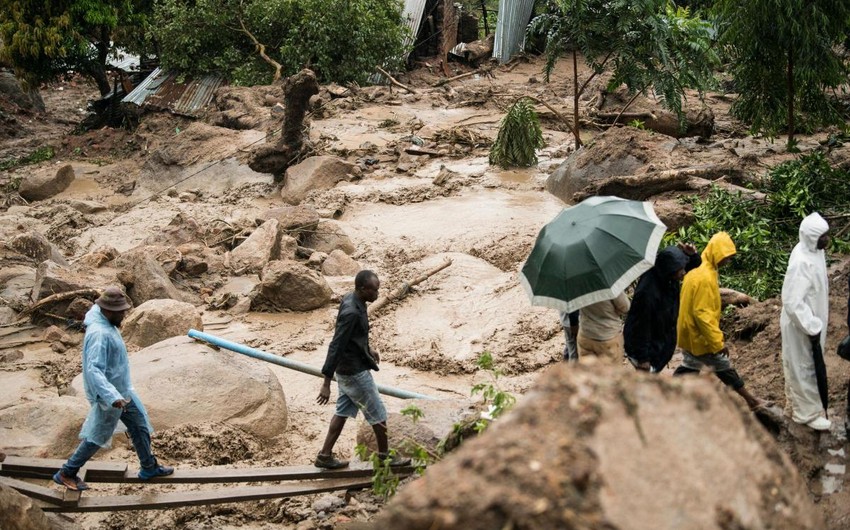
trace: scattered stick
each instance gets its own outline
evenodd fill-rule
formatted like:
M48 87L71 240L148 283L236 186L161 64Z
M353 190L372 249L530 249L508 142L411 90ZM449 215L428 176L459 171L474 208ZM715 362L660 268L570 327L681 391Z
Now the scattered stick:
M493 67L485 67L472 71L461 74L441 80L433 84L433 87L439 87L448 83L464 78L472 76L476 74L480 74L485 75L489 74Z
M405 297L409 292L411 287L416 285L451 265L453 260L448 259L438 266L425 272L421 275L408 282L405 282L399 287L384 297L377 300L368 307L367 314L372 315L391 302Z
M392 85L402 89L412 94L418 93L413 89L401 83L391 76L390 74L380 67L376 66L375 69L380 73L386 77Z

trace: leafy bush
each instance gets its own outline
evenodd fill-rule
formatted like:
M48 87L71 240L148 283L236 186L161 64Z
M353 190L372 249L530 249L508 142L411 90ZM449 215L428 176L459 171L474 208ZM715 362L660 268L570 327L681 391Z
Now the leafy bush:
M261 58L243 27L266 47L266 53L283 66L283 75L292 75L305 66L313 69L322 82L364 82L376 65L397 66L404 58L403 42L406 32L401 16L401 4L394 0L241 0L199 0L189 3L179 0L159 0L156 5L153 31L164 67L177 69L189 75L219 73L229 77L235 84L250 85L270 82L274 72L272 67Z
M526 98L521 98L512 105L502 121L494 143L491 148L489 158L490 163L504 168L515 167L530 167L537 163L536 149L544 145L539 119L530 100Z
M0 171L3 171L26 165L34 164L52 159L54 156L54 151L52 147L48 146L44 146L37 149L28 155L16 158L12 158L0 161Z
M850 172L831 167L823 153L812 153L774 167L768 174L760 190L767 194L767 201L756 201L741 194L714 187L705 198L688 198L694 207L695 223L665 237L665 245L677 240L691 241L702 250L712 235L720 231L727 231L735 242L738 252L730 265L721 269L721 283L725 286L747 293L759 299L775 296L780 293L790 251L799 240L799 225L803 217L816 211L828 219L847 219L847 206L850 202ZM850 243L844 235L833 238L831 250L843 252L850 250ZM833 226L832 234L836 234L837 227Z

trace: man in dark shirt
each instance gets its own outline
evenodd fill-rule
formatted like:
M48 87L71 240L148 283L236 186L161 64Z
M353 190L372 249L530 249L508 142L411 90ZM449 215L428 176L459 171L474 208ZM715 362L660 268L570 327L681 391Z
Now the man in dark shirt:
M375 432L379 456L383 461L389 458L387 434L387 414L370 370L378 370L379 354L370 348L368 339L369 325L365 302L374 302L378 297L380 282L374 271L362 270L355 276L355 290L344 297L340 305L334 333L322 371L325 378L317 400L318 404L323 405L329 402L331 381L336 374L339 390L335 413L331 420L324 444L314 463L317 468L336 469L347 466L348 462L337 459L333 454L333 448L348 418L354 418L360 410ZM395 456L390 462L391 466L409 465L411 460Z

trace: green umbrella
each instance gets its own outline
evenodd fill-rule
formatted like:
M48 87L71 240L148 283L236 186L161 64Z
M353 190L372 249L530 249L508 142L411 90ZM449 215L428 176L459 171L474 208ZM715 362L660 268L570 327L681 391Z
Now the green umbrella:
M650 203L628 200L617 197L592 197L576 205L565 209L541 230L533 248L520 273L520 280L530 297L532 304L569 312L597 302L614 298L654 264L658 246L666 228L654 212Z

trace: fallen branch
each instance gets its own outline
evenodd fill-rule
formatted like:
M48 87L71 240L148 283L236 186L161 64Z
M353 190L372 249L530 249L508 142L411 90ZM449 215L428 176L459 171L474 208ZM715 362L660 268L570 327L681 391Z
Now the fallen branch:
M405 282L399 287L385 296L377 300L369 306L367 312L370 316L375 313L391 302L405 297L409 292L411 287L416 285L451 265L453 260L448 259L438 266L425 272L421 275L408 282Z
M390 74L380 67L376 66L375 69L380 73L386 77L392 85L407 91L412 94L418 93L413 89L401 83L391 76Z
M273 78L273 84L279 81L281 77L282 65L267 55L266 50L266 46L258 41L258 39L247 29L240 14L239 21L242 32L247 35L254 45L256 51L264 61L271 65L275 70Z
M448 83L464 78L472 76L476 74L489 74L493 67L485 67L472 71L461 74L441 80L433 84L433 87L439 87Z
M81 290L70 291L54 294L40 300L22 312L18 317L23 317L30 314L41 307L60 301L62 301L79 297L96 297L101 295L96 289L79 289Z

